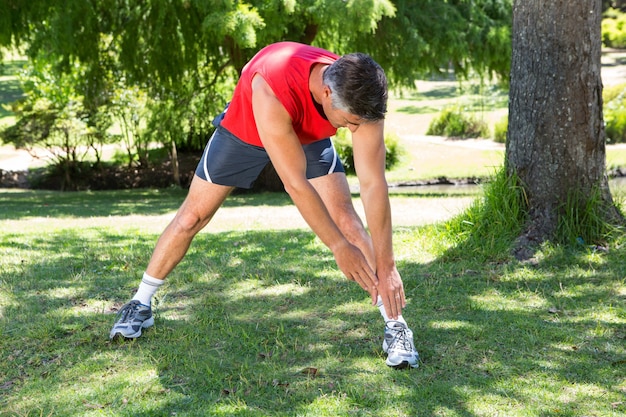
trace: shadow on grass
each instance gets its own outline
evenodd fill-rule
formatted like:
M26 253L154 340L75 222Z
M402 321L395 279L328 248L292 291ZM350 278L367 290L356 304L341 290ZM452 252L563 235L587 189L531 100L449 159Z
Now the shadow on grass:
M168 213L177 210L187 194L187 190L175 188L167 189L141 189L87 192L66 192L31 190L0 190L0 220L21 219L32 217L89 217L131 215L158 215ZM262 205L277 206L283 206L293 204L286 193L273 193L247 194L243 193L231 195L225 202L223 207L258 206Z
M612 62L604 62L602 63L602 67L612 67L626 65L626 56L614 56Z
M0 248L12 265L0 272L4 304L0 318L1 407L17 414L40 410L43 414L82 415L94 408L120 415L250 415L257 416L313 414L326 409L326 415L348 415L363 409L378 416L400 409L412 415L423 407L416 399L422 395L422 372L398 372L385 367L381 348L382 324L377 310L368 304L361 289L339 276L329 252L321 249L313 234L300 231L233 233L199 235L185 260L171 276L155 307L157 324L134 343L109 343L107 336L115 317L110 309L128 300L133 292L152 245L144 237L109 234L93 230L88 233L65 231L34 238L27 243L17 235L3 236ZM141 375L155 368L157 377L141 383ZM81 380L81 390L70 389L75 380ZM446 400L456 398L448 391Z
M423 356L427 362L422 371L429 378L433 391L452 386L461 402L458 407L470 412L462 403L480 408L474 395L478 390L491 407L491 414L516 415L521 406L531 415L621 415L626 409L623 399L623 371L626 361L624 342L626 338L625 316L624 276L626 272L626 255L620 250L595 256L588 251L562 248L533 267L517 264L503 265L472 261L470 249L462 246L451 249L455 263L446 255L428 265L403 264L404 276L424 277L420 281L408 284L407 296L419 302L419 312L412 312L421 319L418 331ZM549 396L539 399L537 394L549 392ZM436 406L428 409L434 413Z
M27 60L22 60L19 59L15 60L10 60L4 61L0 63L0 76L14 76L18 74L20 70L24 68L27 63Z
M458 89L458 85L447 85L436 87L424 92L417 92L413 97L413 99L417 100L421 100L428 99L426 100L439 99L450 99L458 97L459 92Z
M399 99L406 101L413 101L418 102L428 100L445 100L458 98L459 90L457 85L445 85L436 87L426 91L411 91L403 93ZM398 112L412 114L425 114L438 112L440 108L431 106L413 105L409 105L397 109Z
M127 301L133 293L157 236L115 234L94 229L85 231L66 230L37 236L3 235L0 244L5 268L0 273L0 287L3 300L0 317L1 408L23 415L35 411L71 416L98 410L118 415L220 415L245 416L320 415L434 415L479 416L480 403L487 400L495 415L525 409L529 415L552 415L557 407L568 416L603 397L606 402L619 395L625 332L623 322L613 321L596 311L602 305L623 309L624 293L612 289L624 284L625 256L616 251L591 264L582 253L576 261L580 268L563 275L563 259L546 259L530 274L517 274L526 267L485 264L468 259L447 265L438 259L426 265L408 260L399 263L410 304L404 313L414 331L423 362L420 370L396 371L386 367L381 349L381 319L360 288L339 276L330 253L307 231L263 231L200 234L155 301L156 325L133 343L109 343L107 336L114 319L113 308ZM564 398L535 399L538 392L554 394L551 383L587 391Z

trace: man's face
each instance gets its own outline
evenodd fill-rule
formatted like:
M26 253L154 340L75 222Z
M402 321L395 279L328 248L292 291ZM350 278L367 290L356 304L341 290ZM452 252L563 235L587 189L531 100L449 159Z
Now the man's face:
M362 118L343 110L338 109L333 107L331 101L331 92L327 87L323 97L322 104L324 112L328 120L335 128L346 127L352 132L355 132L364 121Z

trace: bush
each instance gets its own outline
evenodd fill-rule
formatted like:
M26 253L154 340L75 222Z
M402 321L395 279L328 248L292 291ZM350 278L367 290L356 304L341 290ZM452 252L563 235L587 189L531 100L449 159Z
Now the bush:
M333 137L333 143L341 161L347 174L355 174L354 159L352 143L347 129L338 129L336 136ZM386 134L385 139L386 155L385 168L390 169L397 164L403 151L398 136L391 134Z
M489 137L489 129L487 125L484 121L473 116L464 111L459 106L448 107L443 109L440 114L431 121L426 134L450 137L466 138Z
M614 48L626 48L626 14L616 9L609 9L605 14L602 23L602 39L604 46Z
M606 143L626 143L626 108L623 107L612 110L607 110L605 114L605 121Z
M603 93L604 109L603 107L606 138L606 143L622 143L626 142L626 84L622 84L605 89Z
M505 143L507 135L508 127L508 116L503 116L494 126L494 141L500 143Z
M617 85L609 86L603 88L603 102L605 105L610 102L616 99L623 94L626 89L626 83L622 83Z

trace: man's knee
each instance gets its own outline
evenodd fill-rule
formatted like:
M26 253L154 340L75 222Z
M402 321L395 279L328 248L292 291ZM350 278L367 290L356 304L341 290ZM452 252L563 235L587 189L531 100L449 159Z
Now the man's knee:
M194 235L200 231L204 227L208 221L203 218L196 213L188 211L184 211L177 213L173 221L173 224L177 233L181 233L189 235Z

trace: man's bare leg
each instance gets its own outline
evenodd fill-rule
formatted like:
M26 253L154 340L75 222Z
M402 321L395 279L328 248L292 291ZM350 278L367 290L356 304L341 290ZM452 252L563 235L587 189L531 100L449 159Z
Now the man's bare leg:
M207 225L230 192L232 191L233 187L219 185L211 183L194 176L187 196L174 218L159 237L146 271L152 277L163 280L183 258L196 234Z
M213 184L194 176L187 196L178 211L175 217L166 228L158 240L148 266L137 291L132 300L121 308L109 336L111 340L119 338L133 339L141 336L142 330L153 325L154 321L151 308L151 299L166 277L182 259L186 253L194 237L202 228L206 226L233 188L229 187Z

